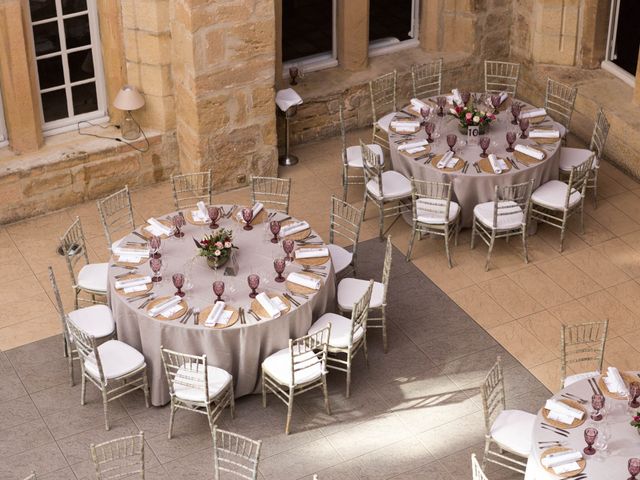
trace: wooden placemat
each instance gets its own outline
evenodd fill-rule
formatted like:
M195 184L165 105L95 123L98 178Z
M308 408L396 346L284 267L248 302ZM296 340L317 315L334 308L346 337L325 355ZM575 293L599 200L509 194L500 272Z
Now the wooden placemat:
M317 293L320 290L309 288L287 280L286 283L287 288L293 293L308 295ZM308 276L309 277L320 280L321 286L324 284L324 280L321 276L314 274L310 272L298 272L299 274Z
M294 261L300 265L317 266L322 265L326 263L330 260L330 256L317 257L311 258L297 258L297 255ZM325 247L321 245L315 245L308 247L300 247L295 250L297 251L306 249L321 248Z
M508 96L506 100L500 104L499 108L498 106L498 111L502 112L506 111L510 107L513 102L513 100L511 96Z
M225 306L225 311L231 311L232 315L229 321L226 325L218 324L212 327L206 326L205 323L212 309L214 308L215 304L207 307L202 310L199 315L199 320L198 324L207 327L207 328L222 329L230 327L236 323L239 319L239 314L238 310L232 307Z
M482 158L477 162L480 169L485 173L492 174L496 174L491 166L491 164L488 158ZM502 170L502 174L507 172L512 169L511 165L506 158L501 158L505 163L507 165L506 169Z
M558 142L561 141L561 137L555 138L534 138L528 137L530 138L538 144L542 145L543 144L553 144Z
M283 238L293 240L302 240L306 238L310 235L311 235L311 229L310 227L303 230L301 231L293 234L282 237L280 238ZM281 234L283 228L296 222L292 220L289 221L281 223Z
M580 468L576 470L559 475L555 474L552 468L548 468L541 464L545 471L556 477L563 478L567 478L575 476L583 472L586 466L586 461L584 457L576 462ZM565 452L573 451L574 449L569 448L565 447L552 447L543 451L540 456L540 461L550 455L558 453Z
M254 298L251 303L251 309L262 319L269 319L271 318L263 308L258 300ZM286 313L290 311L291 307L291 302L287 298L280 294L271 292L266 294L270 297L268 298L278 297L288 308L280 313Z
M182 306L182 309L169 317L165 317L160 314L152 318L158 320L174 320L179 318L184 315L188 306L187 302L185 300L181 300L178 305ZM152 301L145 307L145 311L148 313L150 309L159 304L167 300L173 296L163 296Z
M446 172L456 172L461 170L464 166L464 159L457 155L453 156L460 159L454 168L443 168L441 169L437 168L437 163L443 158L444 154L438 154L433 157L430 164L433 168L439 171Z
M192 225L205 226L210 224L210 220L208 219L204 221L199 220L195 220L193 217L193 210L190 208L188 212L184 215L185 220ZM220 215L222 215L222 212L220 212Z
M605 375L601 375L598 380L598 385L602 391L603 394L608 397L619 400L626 400L628 397L616 393L610 392L604 381ZM621 376L628 389L630 382L640 381L640 379L634 375L624 372L620 372Z
M146 290L128 293L124 293L124 289L116 289L116 292L120 295L126 297L134 297L138 296L143 295L153 289L153 282L148 282L150 283L145 284ZM134 274L129 274L116 280L128 280L138 278L143 278L147 275Z
M574 419L571 424L566 424L549 418L548 415L550 413L548 409L544 408L542 410L542 414L544 419L550 424L554 426L559 428L568 429L575 428L583 424L586 420L588 415L584 407L577 402L572 400L564 399L559 400L560 401L568 406L581 411L584 413L582 419Z
M400 151L399 149L399 153L408 157L414 159L421 157L431 152L431 146L432 145L428 144L422 146L426 149L420 151L413 154L411 154L405 151ZM410 143L418 140L408 140L408 141L404 143Z
M140 232L145 238L149 239L154 235L152 234L146 230L146 227L150 225L146 223L140 228ZM167 220L157 220L161 223L166 226L170 228L174 228L171 222ZM163 234L159 238L164 239L169 238L169 235Z
M390 124L389 125L389 130L394 133L398 135L412 135L416 133L420 130L420 126L414 128L414 130L410 132L401 132L397 130ZM392 122L398 122L402 123L402 120L393 119ZM415 122L415 120L411 120L411 122Z
M514 151L514 155L518 161L528 166L533 165L545 160L547 155L541 148L537 148L534 146L529 145L530 148L537 150L543 153L544 157L539 160L535 158L517 151L518 150Z
M251 224L253 226L262 223L266 221L268 217L268 213L264 207L258 214L257 216L252 219ZM244 221L240 218L238 218L244 208L252 208L248 207L241 206L236 208L233 212L231 216L236 222L244 226Z

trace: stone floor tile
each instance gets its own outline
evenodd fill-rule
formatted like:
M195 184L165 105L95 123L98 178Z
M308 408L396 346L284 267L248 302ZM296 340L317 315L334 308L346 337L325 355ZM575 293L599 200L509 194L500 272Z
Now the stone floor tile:
M561 287L575 298L579 298L590 293L596 292L602 288L598 283L566 258L564 257L558 257L558 258L538 264L537 267L557 284L563 286Z

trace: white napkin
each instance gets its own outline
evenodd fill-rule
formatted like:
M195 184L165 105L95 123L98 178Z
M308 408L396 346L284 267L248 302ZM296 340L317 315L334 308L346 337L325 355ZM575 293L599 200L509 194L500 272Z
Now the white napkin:
M284 311L288 309L288 306L277 296L275 296L270 298L272 304L280 311Z
M450 160L451 160L453 156L453 152L449 151L443 155L443 156L436 166L440 169L445 167Z
M325 257L329 256L328 248L324 247L320 247L316 248L304 248L296 250L295 254L296 258L302 259L309 258L314 258Z
M280 310L272 301L267 295L266 293L262 292L256 296L256 299L260 304L267 314L269 318L276 318L280 316Z
M498 159L495 154L489 154L488 159L495 174L500 174L505 170L507 169L507 166L503 159Z
M417 121L392 121L390 125L394 129L399 132L415 132L420 127L420 123Z
M276 95L275 101L278 107L285 113L291 106L298 105L303 103L302 99L297 92L291 88L286 88L288 89L279 90Z
M197 204L197 207L199 209L191 212L193 220L203 222L208 220L209 216L207 208L204 202L200 200Z
M215 304L204 323L205 326L214 326L218 324L226 325L232 316L233 312L225 310L226 305L224 301L219 301L215 303Z
M550 411L549 418L556 420L569 425L576 419L581 420L584 416L584 412L569 406L562 402L552 399L548 399L545 404L545 408ZM553 418L556 416L560 418Z
M617 368L615 367L609 367L607 373L607 377L603 377L603 378L608 390L612 393L616 393L622 395L627 395L628 391L627 387Z
M455 89L452 89L452 98L455 103L459 105L463 104L462 103L462 98L457 88L453 88Z
M552 468L556 474L560 474L576 470L580 468L577 462L583 458L581 452L577 451L569 451L548 455L541 460L542 465L547 468Z
M532 138L559 138L561 133L557 130L536 129L529 131L529 137Z
M252 221L253 221L264 207L262 203L258 202L257 202L252 206L253 216ZM242 215L242 209L240 209L240 210L237 214L238 219L243 223L245 223L243 218Z
M139 257L139 258L144 257L148 257L150 252L148 248L124 247L117 246L113 249L113 253L120 256Z
M148 226L144 228L146 230L154 235L171 235L172 229L168 227L152 217L147 220Z
M132 293L144 291L148 290L147 289L146 285L139 285L135 286L132 286L123 288L123 292L127 294Z
M291 272L287 277L287 281L312 289L317 290L321 287L321 280L319 279L313 278L307 275L302 274L295 272Z
M123 263L139 263L142 258L142 257L135 255L119 255L118 258L118 262Z
M525 111L520 114L519 118L533 118L542 116L546 116L547 114L546 110L543 108L538 108L534 109Z
M424 151L426 151L426 148L421 146L420 147L416 147L405 150L407 151L405 152L411 155Z
M544 159L544 153L538 150L525 145L519 144L518 144L513 148L517 151L524 154L537 159L540 160Z
M411 98L410 102L414 110L420 113L422 109L425 109L429 107L426 103L421 101L421 100L415 98Z
M124 280L119 280L115 282L115 289L121 289L141 285L145 285L152 282L151 276L144 276L146 277L128 279Z
M154 317L161 313L165 316L167 315L169 309L173 309L173 307L180 306L177 304L181 301L181 297L177 296L174 296L148 310L148 313Z
M184 309L181 305L177 304L161 312L160 315L161 316L168 318L176 313L177 313Z
M559 466L553 467L552 468L552 469L556 475L562 475L566 473L576 471L580 469L579 463L575 462L571 462Z
M429 144L427 140L423 139L424 140L421 140L410 142L405 143L398 146L398 150L400 151L413 149L417 147L423 147Z
M500 104L504 103L508 97L508 93L506 91L502 91L500 94Z
M298 221L300 222L295 222L285 226L281 228L280 235L284 237L297 233L298 233L309 228L308 222L304 221Z

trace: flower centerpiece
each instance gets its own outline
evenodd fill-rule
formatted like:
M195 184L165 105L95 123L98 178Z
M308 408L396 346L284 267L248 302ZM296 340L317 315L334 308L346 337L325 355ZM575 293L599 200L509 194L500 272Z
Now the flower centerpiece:
M455 107L450 109L450 114L454 116L458 120L461 133L466 134L469 126L479 126L480 134L484 134L492 121L496 119L496 116L492 113L478 110L473 106L456 105Z
M204 236L200 241L193 239L199 250L199 255L207 258L208 265L212 268L217 268L225 264L231 256L233 250L239 248L233 245L233 231L222 228L209 235Z
M637 431L640 435L640 411L637 411L635 415L632 418L630 425L637 429Z

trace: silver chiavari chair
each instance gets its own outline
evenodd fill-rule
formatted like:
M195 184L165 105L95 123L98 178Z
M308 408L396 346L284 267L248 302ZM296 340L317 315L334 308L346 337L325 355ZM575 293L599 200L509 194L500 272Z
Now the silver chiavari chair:
M363 210L366 214L367 201L371 200L379 209L379 237L384 239L384 217L395 217L391 227L402 214L410 209L410 205L408 201L412 194L411 181L395 170L383 171L382 158L361 141L365 181L365 189Z
M272 209L284 213L288 215L289 211L291 184L291 178L284 179L273 177L261 177L253 176L250 178L251 192L251 200L253 204L259 202L263 204L265 209Z
M62 299L52 267L48 267L50 281L54 295L57 310L61 320L63 343L63 351L64 355L68 360L68 367L71 387L74 385L74 367L73 362L79 359L78 353L74 345L66 323L71 321L79 328L89 334L94 336L98 342L102 342L114 338L116 334L115 325L111 310L105 305L95 305L71 311L67 314L64 309Z
M483 471L477 459L477 457L475 453L473 453L471 457L472 467L472 480L488 480L488 478Z
M77 311L80 301L93 304L101 303L102 304L106 303L107 288L108 282L108 263L89 263L88 251L85 238L79 216L63 235L60 239L60 246L61 250L64 254L70 276L75 297L74 304ZM79 297L83 293L90 295L90 299ZM99 300L95 297L101 297Z
M207 355L198 356L172 351L161 346L161 354L166 378L168 383L171 402L170 409L170 423L168 436L171 440L175 414L180 409L206 415L211 429L216 421L228 405L233 419L234 415L234 398L233 379L231 375L223 369L207 365Z
M593 197L594 207L597 208L597 192L598 174L606 143L608 136L610 125L606 117L602 108L600 108L597 115L589 147L588 149L580 148L561 147L560 154L560 170L561 176L567 177L572 167L577 166L587 160L590 156L595 155L590 176L587 182L587 189L593 190Z
M373 127L372 143L380 145L385 148L389 149L389 142L388 137L390 124L397 111L397 71L395 70L379 77L369 82L372 111Z
M481 468L484 469L487 462L493 463L523 474L525 473L526 461L531 451L531 438L536 418L533 414L518 410L507 410L503 371L500 357L498 357L496 363L489 372L480 388L483 406L486 432L485 437L485 448ZM513 455L505 455L505 451ZM521 461L517 456L526 460ZM491 448L495 446L497 450Z
M176 210L180 210L195 206L199 201L203 201L206 205L210 205L212 200L212 179L211 170L204 172L191 173L171 176L171 181L173 192L174 202Z
M215 425L212 430L213 442L214 468L214 480L220 480L222 472L229 474L230 476L247 480L257 480L259 460L262 443L260 440L256 441L246 437L230 432L218 429Z
M505 92L509 94L512 98L516 98L518 79L519 81L520 64L516 63L497 61L491 61L485 60L484 65L484 74L485 92L494 94Z
M354 276L356 275L357 253L360 232L363 219L363 211L332 195L332 206L330 214L329 237L329 242L328 247L335 273L345 275L350 268ZM348 242L351 247L350 251L343 247L334 243L339 240Z
M573 383L584 379L598 377L603 367L604 354L608 328L608 320L603 321L569 325L563 324L561 331L561 388L565 388ZM578 363L580 368L584 368L586 363L594 366L595 370L588 372L571 375L567 375L568 367Z
M488 251L484 270L488 270L492 251L494 247L496 239L503 238L508 242L511 236L520 236L522 240L524 260L528 264L527 236L528 212L533 186L533 180L522 184L495 186L494 201L481 203L474 207L474 214L470 249L474 248L476 235L488 245Z
M110 252L121 240L114 240L114 234L119 233L125 235L136 229L130 193L127 184L124 188L104 198L97 201L97 206L108 244Z
M547 82L545 101L544 107L547 112L553 119L564 127L562 138L564 142L570 130L570 124L574 109L575 100L577 95L577 87L572 87L553 80L548 77Z
M412 82L412 88L413 98L422 99L441 95L442 81L442 69L443 59L441 58L435 61L419 65L415 64L411 66Z
M96 476L97 480L114 480L124 478L136 478L144 480L145 476L144 441L144 433L140 432L136 435L123 437L95 445L91 443L90 448L91 455L96 471Z
M328 327L313 334L289 341L289 347L276 352L265 359L262 364L262 393L263 407L267 407L267 391L271 392L288 406L287 417L285 429L285 433L289 435L295 396L316 388L322 388L324 396L325 409L327 414L331 414L326 380L328 343L331 327Z
M143 391L147 408L149 407L149 392L145 360L143 355L132 347L118 340L109 340L98 346L95 337L88 335L82 330L75 326L73 322L68 321L67 325L80 359L82 384L81 395L81 405L85 405L86 380L93 384L100 390L102 397L106 431L110 429L108 414L108 403L137 390Z
M452 268L450 245L453 236L456 246L460 225L460 207L456 202L451 200L453 188L453 183L442 183L417 180L412 177L411 181L412 189L412 208L413 212L412 231L405 261L410 261L415 238L419 234L421 239L423 234L430 234L443 236L445 241L445 247L449 268Z
M353 359L359 351L363 350L365 362L368 368L367 340L366 336L369 307L374 281L370 280L364 293L351 307L351 318L329 312L324 314L310 327L308 334L312 335L328 327L331 329L328 346L327 368L334 370L346 372L346 398L350 397L352 366Z
M571 169L568 184L558 180L552 180L544 184L534 191L531 197L531 204L529 210L531 220L542 222L561 230L560 243L560 252L562 252L566 233L568 220L575 214L580 214L581 230L584 234L584 201L586 189L592 166L594 154L592 154L585 162Z

